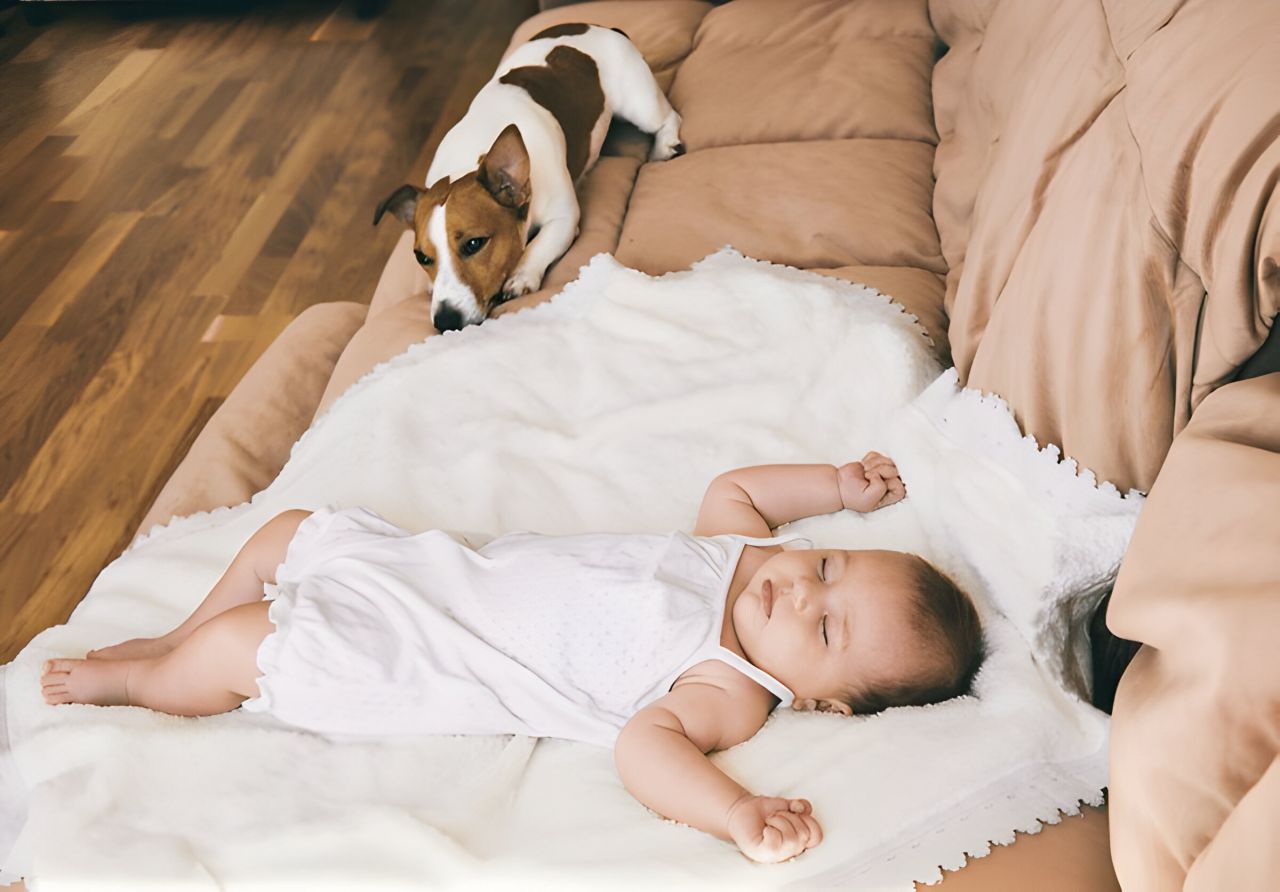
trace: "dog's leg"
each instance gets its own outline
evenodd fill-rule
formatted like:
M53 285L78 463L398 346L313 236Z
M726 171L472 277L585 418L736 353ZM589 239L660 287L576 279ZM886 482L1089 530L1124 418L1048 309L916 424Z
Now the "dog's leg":
M667 160L678 155L684 154L685 149L681 140L679 132L681 121L680 117L672 108L662 124L655 133L655 140L649 156L653 160Z
M506 299L511 299L536 290L540 287L548 267L565 253L578 234L579 210L575 203L571 210L566 208L564 214L543 222L537 234L528 244L514 272L504 285L503 294Z
M614 113L656 137L649 157L654 160L665 160L685 152L679 134L681 119L657 83L642 55L627 39L623 38L610 47L611 51L602 57L602 81Z

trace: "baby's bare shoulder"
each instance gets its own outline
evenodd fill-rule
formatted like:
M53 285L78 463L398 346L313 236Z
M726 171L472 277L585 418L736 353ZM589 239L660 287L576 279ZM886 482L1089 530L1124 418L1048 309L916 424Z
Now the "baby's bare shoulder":
M686 715L692 720L701 722L714 721L720 731L718 749L723 749L750 738L762 727L777 701L769 691L731 666L719 660L706 660L691 667L680 676L667 696L684 719Z

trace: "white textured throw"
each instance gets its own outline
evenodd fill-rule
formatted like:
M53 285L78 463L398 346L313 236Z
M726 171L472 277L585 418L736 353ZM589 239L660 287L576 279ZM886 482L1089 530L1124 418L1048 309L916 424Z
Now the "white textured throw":
M178 520L153 532L105 570L69 623L41 634L4 673L12 755L31 796L30 818L6 868L37 877L41 892L74 888L221 888L392 889L427 885L587 889L676 884L774 888L796 882L905 890L1025 832L1099 800L1106 781L1106 718L1064 688L1087 679L1066 629L1080 626L1118 565L1140 505L1021 438L1004 404L957 389L953 372L940 377L920 330L900 308L870 289L721 252L685 272L652 279L598 256L566 292L547 305L421 343L360 381L302 438L277 481L247 504ZM950 572L981 602L991 653L972 697L860 719L778 710L757 737L714 758L721 767L757 793L809 797L826 832L822 846L782 866L752 865L727 843L656 817L624 791L607 750L562 741L493 737L335 743L238 712L206 719L180 719L133 708L47 707L38 696L41 660L172 628L199 602L250 533L281 509L366 504L403 526L478 532L665 531L691 528L704 487L721 470L753 463L851 460L870 448L895 457L908 487L907 501L869 516L832 515L792 525L820 544L915 550Z

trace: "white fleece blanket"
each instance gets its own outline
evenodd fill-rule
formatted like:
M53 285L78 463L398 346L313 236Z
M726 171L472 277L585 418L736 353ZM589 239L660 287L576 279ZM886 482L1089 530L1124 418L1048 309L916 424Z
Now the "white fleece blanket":
M38 878L40 892L81 887L241 888L372 889L442 886L653 887L659 883L776 887L801 882L905 890L1044 823L1100 800L1106 780L1106 718L1067 690L1087 678L1063 629L1087 614L1123 553L1139 505L1022 439L1004 405L957 389L953 372L941 375L914 320L871 289L754 261L724 250L685 272L652 279L600 255L565 293L547 305L419 344L359 382L301 439L277 481L247 504L175 521L153 532L104 570L68 624L40 634L5 672L8 721L16 766L31 795L31 812L7 868ZM714 758L722 768L758 793L810 797L827 836L822 846L784 865L752 865L727 843L657 817L632 799L616 778L610 752L583 744L504 737L423 739L339 744L240 713L186 720L134 708L48 707L38 697L41 660L171 628L195 606L253 530L283 508L362 504L411 529L437 526L492 536L505 531L665 531L691 528L704 485L721 470L752 463L850 460L873 448L895 456L910 492L907 501L869 516L833 515L794 524L820 544L916 550L951 572L980 601L991 652L972 697L860 719L778 711L754 739Z

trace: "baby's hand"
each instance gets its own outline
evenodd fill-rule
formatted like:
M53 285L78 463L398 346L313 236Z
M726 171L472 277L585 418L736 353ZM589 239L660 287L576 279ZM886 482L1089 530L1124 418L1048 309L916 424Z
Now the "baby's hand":
M866 513L901 501L907 493L892 459L875 452L869 452L861 462L851 462L837 468L837 478L843 506L854 511Z
M822 842L822 829L812 814L812 806L807 800L757 796L744 796L730 808L727 821L728 833L743 853L751 860L764 863L775 863L787 860Z

